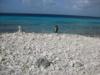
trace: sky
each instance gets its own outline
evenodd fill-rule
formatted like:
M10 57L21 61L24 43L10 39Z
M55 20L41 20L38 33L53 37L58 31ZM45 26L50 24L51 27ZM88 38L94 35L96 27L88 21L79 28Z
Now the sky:
M76 15L87 16L91 16L100 17L100 0L0 0L0 13L34 13L49 14L56 14L71 15Z

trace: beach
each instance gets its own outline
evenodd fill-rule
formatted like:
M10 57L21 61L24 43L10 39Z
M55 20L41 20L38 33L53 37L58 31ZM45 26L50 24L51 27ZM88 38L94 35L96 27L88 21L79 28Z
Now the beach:
M98 37L93 37L81 35L75 34L67 34L47 33L31 33L19 32L16 32L12 33L1 33L0 36L0 75L100 75L100 38ZM45 57L48 61L53 62L46 68L42 67L44 66L38 67L37 67L36 63L39 58L43 58Z

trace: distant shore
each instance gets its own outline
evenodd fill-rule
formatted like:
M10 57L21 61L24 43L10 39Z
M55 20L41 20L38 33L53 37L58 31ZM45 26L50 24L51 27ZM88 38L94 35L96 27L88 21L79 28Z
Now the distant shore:
M72 75L99 75L100 73L100 38L94 37L85 36L81 35L74 34L65 34L49 33L51 34L45 33L30 33L20 32L17 32L13 33L1 33L0 36L0 74L3 75L41 75L67 75L65 74ZM53 62L47 69L41 67L40 68L34 67L37 65L35 64L37 60L38 59L42 57L46 57L48 60Z

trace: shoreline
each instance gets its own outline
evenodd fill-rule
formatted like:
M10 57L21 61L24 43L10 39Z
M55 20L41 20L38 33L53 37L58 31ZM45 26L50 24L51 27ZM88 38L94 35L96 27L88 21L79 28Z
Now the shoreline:
M95 34L91 33L93 34L89 33L66 33L68 32L64 33L61 33L57 32L59 33L49 32L51 33L45 32L27 32L21 31L17 31L15 32L0 32L0 35L7 34L37 34L40 35L38 34L43 35L45 34L46 36L46 34L49 35L60 35L58 36L67 35L74 35L87 37L96 38L100 38L100 35L99 34Z

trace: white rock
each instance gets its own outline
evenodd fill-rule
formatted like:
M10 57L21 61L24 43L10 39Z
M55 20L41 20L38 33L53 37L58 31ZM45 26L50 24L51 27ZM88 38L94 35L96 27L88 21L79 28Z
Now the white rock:
M50 52L47 54L51 57L53 54L54 53Z
M70 71L70 73L73 73L73 67L69 67L74 65L75 69L78 68L80 68L82 66L84 67L83 64L86 65L88 66L84 68L86 69L89 69L87 68L91 67L90 70L94 69L92 68L93 64L95 66L100 63L99 61L100 61L99 57L100 51L100 37L99 39L94 37L88 37L79 35L59 34L46 34L40 33L42 34L36 33L23 33L23 36L20 32L18 33L9 33L11 34L6 33L2 34L3 38L0 38L0 46L4 51L7 55L7 62L6 60L7 66L12 66L9 68L13 68L15 72L16 75L23 75L23 73L21 74L17 74L22 71L21 70L22 65L25 64L29 66L29 70L32 70L32 75L35 72L37 72L37 75L40 71L40 69L34 67L34 63L35 59L42 56L43 57L47 56L51 61L56 63L56 70L55 68L55 64L49 65L51 66L46 69L45 70L43 66L41 69L41 71L47 70L45 71L49 73L53 70L53 72L57 72L57 68L58 69L63 66L63 65L68 63L68 70L66 71ZM3 58L4 57L0 56L0 63ZM84 61L84 63L82 63L80 60L79 62L77 61L78 59ZM29 51L26 51L29 50L33 53L28 54ZM34 38L37 40L32 40L30 39ZM72 59L67 59L70 57L72 57ZM28 69L27 71L27 75L29 73ZM24 45L25 47L27 49L24 49ZM88 65L91 63L92 63L92 65ZM10 53L10 52L12 52L11 56ZM95 75L97 74L92 74ZM57 64L56 62L57 60ZM70 75L72 74L68 74ZM94 59L95 58L97 59ZM77 62L79 63L76 63Z
M47 54L46 50L45 52L42 53L42 56L46 56Z
M2 59L2 58L1 54L0 57L0 63Z

